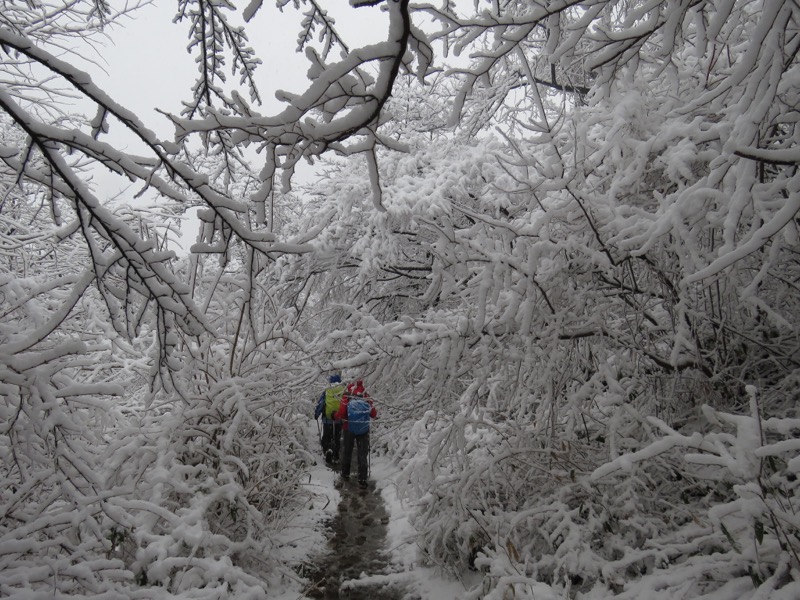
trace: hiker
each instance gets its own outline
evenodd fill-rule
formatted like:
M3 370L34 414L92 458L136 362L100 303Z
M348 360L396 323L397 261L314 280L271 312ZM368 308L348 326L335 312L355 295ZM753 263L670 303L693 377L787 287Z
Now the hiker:
M339 410L345 387L341 382L340 374L334 374L329 377L329 385L321 394L315 410L315 419L322 417L323 422L321 443L324 457L328 465L339 461L342 426L342 421L334 416Z
M344 452L341 463L341 475L344 480L348 480L350 475L353 447L356 446L357 454L358 482L361 487L367 487L369 444L369 436L370 418L377 418L377 413L372 400L364 388L362 380L358 380L354 383L349 383L343 397L339 410L333 417L343 421L344 439Z

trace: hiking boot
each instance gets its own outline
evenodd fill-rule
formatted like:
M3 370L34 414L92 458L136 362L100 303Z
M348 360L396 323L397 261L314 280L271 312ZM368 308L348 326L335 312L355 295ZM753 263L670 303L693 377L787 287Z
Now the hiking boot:
M366 480L359 480L359 485L361 488L365 488L369 485L368 484Z
M349 474L341 474L341 476L342 480L347 481L349 481Z

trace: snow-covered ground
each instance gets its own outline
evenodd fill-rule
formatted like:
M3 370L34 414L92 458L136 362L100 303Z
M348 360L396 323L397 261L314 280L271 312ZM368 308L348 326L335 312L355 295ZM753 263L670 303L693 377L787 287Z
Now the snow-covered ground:
M371 478L375 486L368 493L381 494L387 514L385 549L390 562L390 567L379 574L363 573L356 585L391 583L405 590L405 597L420 600L462 600L467 589L477 582L477 573L461 573L461 580L443 573L436 568L424 565L414 540L414 532L408 520L408 509L398 496L395 479L399 471L384 458L372 455ZM330 532L326 526L336 515L342 495L335 485L338 475L325 464L321 458L310 468L307 486L313 495L312 503L296 515L290 527L287 527L278 543L283 546L283 558L299 573L307 573L312 569L315 560L321 560L329 550L328 539ZM282 593L274 596L275 600L301 600L308 597L305 593L308 584L287 573L282 582L285 588ZM370 533L370 525L365 525L365 534ZM309 431L312 439L316 431ZM346 581L342 588L349 587Z
M387 534L387 542L393 564L397 567L398 571L394 577L403 578L409 591L409 597L421 600L459 600L463 598L467 589L475 584L479 578L477 574L469 572L461 574L461 581L445 575L437 569L424 565L414 540L415 535L408 519L408 509L398 497L395 481L398 470L383 459L379 458L373 461L372 471L379 490L386 504L390 518Z

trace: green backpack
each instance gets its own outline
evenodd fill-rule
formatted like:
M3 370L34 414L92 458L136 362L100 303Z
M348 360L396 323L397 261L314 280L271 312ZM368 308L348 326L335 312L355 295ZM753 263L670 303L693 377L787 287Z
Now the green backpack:
M334 414L339 410L343 394L345 390L345 386L342 383L334 386L327 388L325 392L325 409L324 414L326 419L332 419Z

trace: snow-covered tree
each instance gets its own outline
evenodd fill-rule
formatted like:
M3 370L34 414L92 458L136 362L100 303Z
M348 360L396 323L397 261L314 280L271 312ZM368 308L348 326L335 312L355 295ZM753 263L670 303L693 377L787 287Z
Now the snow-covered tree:
M263 108L255 74L259 63L232 4L179 2L178 21L187 24L200 71L181 113L168 116L176 137L160 138L68 61L79 37L110 33L119 14L105 3L77 2L64 7L5 1L0 16L3 193L0 208L3 254L0 364L5 405L1 590L9 597L31 587L48 595L235 594L262 594L279 568L273 528L308 498L299 481L307 458L301 432L305 387L332 368L365 378L389 425L380 445L404 468L401 483L425 559L453 572L474 567L484 574L470 598L511 596L756 598L798 596L797 451L798 316L797 29L800 12L795 3L735 0L655 2L620 0L420 4L389 0L387 41L351 49L318 2L295 2L303 16L298 44L310 62L308 89L298 94L278 93L286 107L274 114ZM162 224L110 203L90 182L97 167L125 176L169 218L192 206L204 224L191 256L180 260L167 248ZM290 182L301 159L318 165L319 180L292 193ZM118 150L108 135L122 127L141 141L139 154ZM255 1L241 15L246 23L268 8ZM84 107L60 113L63 98ZM36 579L19 579L36 565Z
M3 310L0 349L4 411L0 588L4 597L29 597L30 593L58 597L151 597L178 594L261 593L281 576L276 532L309 497L299 484L306 455L298 424L299 395L314 373L296 358L304 348L292 330L303 302L282 301L261 274L284 253L310 251L308 233L279 238L280 194L271 189L276 170L284 170L286 188L297 160L341 148L357 136L355 152L374 152L377 125L411 38L407 2L394 3L386 43L350 52L315 2L307 5L302 39L323 26L326 40L318 52L305 42L314 78L307 94L287 101L287 109L274 116L258 115L254 70L259 63L230 3L182 2L177 17L190 27L190 51L198 53L199 74L182 114L171 119L180 129L174 140L155 134L79 66L137 5L82 1L62 5L10 1L0 4L2 163ZM164 233L164 221L195 207L204 225L191 258L178 260ZM133 182L138 195L159 206L155 220L107 196L92 180L98 168ZM252 137L241 135L251 127L259 133L263 162L258 170L250 168ZM120 129L136 140L136 151L121 149L112 136ZM241 93L227 82L229 64L247 91ZM326 62L333 42L344 50L340 62ZM251 3L244 16L250 19L259 6Z
M541 582L590 597L639 596L644 588L711 597L723 586L739 595L797 594L794 484L798 331L796 181L794 106L797 8L789 3L681 3L575 2L495 5L479 15L453 4L414 7L439 20L449 49L474 51L477 61L452 71L463 85L454 103L456 133L379 162L385 214L368 212L369 191L351 166L325 181L326 197L338 216L325 256L340 267L326 278L338 292L321 308L338 330L321 336L323 345L336 338L399 418L392 446L405 465L421 547L432 561L457 571L471 562L486 570L485 586L474 595L531 594ZM724 569L712 554L724 555Z

